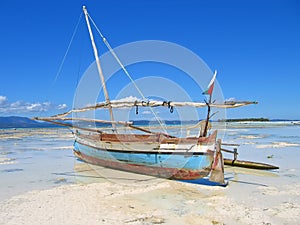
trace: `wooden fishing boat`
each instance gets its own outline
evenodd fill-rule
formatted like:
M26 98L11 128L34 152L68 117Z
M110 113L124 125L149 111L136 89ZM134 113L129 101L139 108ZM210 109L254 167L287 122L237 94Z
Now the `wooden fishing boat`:
M209 121L211 117L210 113L211 107L228 108L233 108L257 103L255 102L226 102L222 104L212 102L212 95L216 73L214 75L205 94L209 95L209 101L204 103L200 102L153 101L145 100L144 96L142 101L110 101L99 59L90 24L90 17L85 7L83 7L85 17L93 48L98 70L101 80L106 101L94 105L72 110L67 112L50 117L36 118L35 119L70 127L74 129L75 140L74 145L74 152L75 156L89 163L120 170L172 179L189 180L197 179L209 176L211 181L220 183L224 183L224 164L221 149L221 140L217 139L217 130L208 135ZM179 137L173 136L165 132L155 132L140 126L136 126L131 122L115 121L113 111L114 108L142 107L166 107L172 110L175 107L208 107L207 117L198 137ZM69 117L75 113L85 112L89 110L96 110L98 109L108 109L110 114L110 121L105 120ZM76 125L75 121L97 123L110 125L112 129L108 130L102 129L98 127L85 127L80 125ZM123 133L116 127L120 125L137 132L135 133ZM113 57L118 57L114 53ZM67 121L73 121L69 124Z
M214 160L214 155L217 132L215 132L208 137L198 138L178 138L165 136L164 134L142 134L138 135L118 134L109 134L89 135L77 134L74 149L75 155L79 158L90 163L112 168L166 178L177 179L197 179L206 176L210 173L212 161Z

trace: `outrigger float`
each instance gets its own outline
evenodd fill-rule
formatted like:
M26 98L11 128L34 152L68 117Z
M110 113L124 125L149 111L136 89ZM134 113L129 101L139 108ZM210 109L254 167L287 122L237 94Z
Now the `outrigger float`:
M36 117L35 119L73 128L74 130L75 139L74 146L74 153L76 157L88 163L94 164L118 170L126 171L170 179L187 180L193 180L209 176L210 181L224 184L224 160L222 155L222 151L231 151L222 148L223 145L220 139L217 139L217 129L208 135L209 121L211 117L210 112L212 107L221 108L234 108L258 103L249 101L237 102L225 102L222 104L212 102L212 95L216 73L214 75L205 94L209 95L209 101L204 103L200 102L152 101L111 101L107 90L91 28L90 23L91 18L84 6L83 10L92 44L99 74L106 101L90 106L77 109L73 109L68 112L49 117ZM198 136L177 137L164 132L156 132L141 126L137 126L129 121L114 121L113 109L119 108L146 107L165 107L171 110L176 107L188 107L207 107L208 110L206 119ZM110 120L105 120L69 117L73 114L98 109L108 109L110 114ZM237 153L235 149L233 152L235 157L233 161L225 160L225 164L230 164L234 166L249 166L255 164L248 162L243 163L236 159ZM76 120L80 124L90 122L96 124L105 124L111 126L112 129L108 130L100 127L87 127L75 124ZM122 126L137 133L121 133L123 129L117 129ZM120 62L115 54L113 54L119 64Z

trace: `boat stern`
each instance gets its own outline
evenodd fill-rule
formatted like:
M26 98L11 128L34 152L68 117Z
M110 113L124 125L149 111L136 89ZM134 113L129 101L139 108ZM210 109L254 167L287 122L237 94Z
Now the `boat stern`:
M224 175L224 161L223 156L221 150L221 141L219 138L216 143L216 149L213 162L212 165L211 172L209 176L209 180L216 183L225 184Z

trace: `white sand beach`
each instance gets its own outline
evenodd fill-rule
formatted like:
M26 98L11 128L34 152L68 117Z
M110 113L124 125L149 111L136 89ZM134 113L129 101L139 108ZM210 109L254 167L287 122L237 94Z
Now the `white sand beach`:
M76 160L69 149L63 147L59 150L56 146L70 146L71 138L64 142L59 142L52 146L53 140L44 141L41 149L49 144L50 150L38 150L37 146L41 145L40 138L34 142L32 151L21 151L20 143L27 143L27 139L15 140L10 138L5 142L1 142L1 158L2 162L0 169L1 182L0 209L0 225L13 225L86 224L228 224L279 224L294 225L299 224L300 206L300 167L298 160L300 154L298 146L290 144L279 144L274 148L273 143L299 143L298 134L300 127L289 128L236 130L236 134L228 136L228 141L241 140L241 136L258 136L262 137L266 134L271 134L264 138L260 138L251 144L246 137L239 148L239 158L254 161L269 163L279 166L280 170L270 171L263 171L229 167L225 166L225 178L228 183L226 187L216 186L203 180L191 183L168 180L112 170L87 164ZM264 148L257 147L264 145Z
M218 187L190 184L173 181L154 179L150 183L146 182L138 185L129 185L110 182L70 185L65 185L57 188L41 191L34 191L8 199L0 203L0 224L40 224L135 224L294 224L298 224L300 208L300 182L292 185L271 185L239 184L233 182L226 187ZM260 181L265 180L262 176Z

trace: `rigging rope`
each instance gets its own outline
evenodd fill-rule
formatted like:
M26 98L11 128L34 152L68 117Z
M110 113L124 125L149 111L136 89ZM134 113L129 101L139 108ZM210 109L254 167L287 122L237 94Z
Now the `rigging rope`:
M94 26L101 37L105 45L106 45L110 52L121 67L122 69L133 84L143 99L144 100L148 100L144 95L135 82L131 76L116 54L113 49L108 42L102 33L93 20L89 14L88 15L88 16ZM158 117L157 115L151 107L150 108L151 112L152 112L155 117L155 118L159 123L160 125L164 130L166 133L166 127L161 121Z
M78 20L77 24L74 30L70 41L68 45L67 49L65 53L62 61L60 65L57 73L54 80L52 85L54 85L57 79L60 74L66 58L68 54L69 50L71 46L76 33L83 13L81 11L81 13Z
M93 20L90 16L91 15L88 15L92 23L96 29L97 31L100 35L105 45L106 45L110 52L116 60L123 70L127 76L131 81L141 96L142 96L143 100L147 100L147 99L143 94L142 92L136 84L134 80L132 78L129 73L120 60L108 42Z

